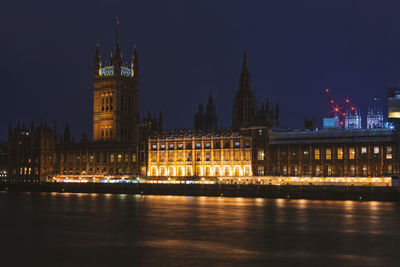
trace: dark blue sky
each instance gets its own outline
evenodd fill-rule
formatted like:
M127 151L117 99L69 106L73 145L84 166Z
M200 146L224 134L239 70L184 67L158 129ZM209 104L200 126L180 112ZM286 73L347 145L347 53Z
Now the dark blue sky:
M386 98L386 86L399 83L400 77L400 1L319 1L232 1L114 1L103 0L91 1L14 1L3 3L0 13L1 83L2 93L0 131L0 139L6 140L8 122L25 121L29 126L31 119L57 121L60 129L68 120L75 136L91 131L92 102L93 58L97 41L101 44L103 57L114 48L114 15L120 16L120 44L125 57L130 58L133 45L137 44L140 60L140 108L143 116L149 107L158 114L161 108L164 112L164 121L167 128L191 128L193 116L199 103L205 103L211 91L214 95L219 122L223 126L230 126L234 93L238 87L238 81L242 60L243 49L247 49L249 69L252 77L253 90L260 101L268 96L271 101L279 100L281 107L281 124L285 127L303 127L303 116L312 115L323 117L328 110L323 88L330 88L338 99L348 96L361 110L364 117L369 103L373 97Z

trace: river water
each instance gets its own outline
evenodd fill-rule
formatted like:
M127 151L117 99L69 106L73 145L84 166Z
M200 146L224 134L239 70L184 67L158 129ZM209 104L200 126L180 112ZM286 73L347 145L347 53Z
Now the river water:
M235 198L167 196L148 196L116 194L28 193L0 192L0 266L210 266L400 266L400 205L396 203L344 201L331 201Z

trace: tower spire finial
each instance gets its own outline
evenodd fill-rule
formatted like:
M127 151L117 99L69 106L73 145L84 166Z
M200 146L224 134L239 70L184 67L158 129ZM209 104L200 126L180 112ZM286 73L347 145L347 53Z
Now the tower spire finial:
M243 61L242 69L240 77L239 86L240 90L250 90L251 86L250 77L247 64L247 55L246 50L244 50Z

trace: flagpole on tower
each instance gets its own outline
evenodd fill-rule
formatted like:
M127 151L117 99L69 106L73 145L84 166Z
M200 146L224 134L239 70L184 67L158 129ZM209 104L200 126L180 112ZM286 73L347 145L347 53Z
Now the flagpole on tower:
M116 28L116 43L119 43L118 34L118 30L119 20L118 16L115 16Z

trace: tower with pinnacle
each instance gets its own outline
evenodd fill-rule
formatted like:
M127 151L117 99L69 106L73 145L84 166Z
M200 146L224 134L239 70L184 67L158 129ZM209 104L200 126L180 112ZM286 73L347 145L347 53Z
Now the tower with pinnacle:
M116 21L116 38L115 42L114 53L111 53L109 62L103 63L101 57L99 45L97 45L94 62L94 86L93 99L94 103L93 108L93 141L129 142L136 140L136 128L139 116L138 101L138 58L135 45L133 53L129 64L123 62L123 57L119 46L118 31L118 18Z
M232 127L235 129L239 129L243 127L251 126L257 122L257 105L256 100L254 94L251 89L251 82L250 75L248 69L246 51L244 54L243 63L239 81L239 89L236 94L233 105L233 116Z

